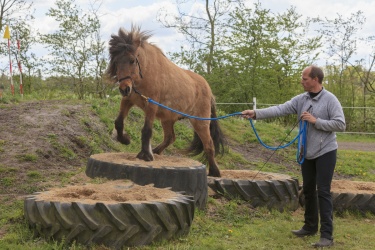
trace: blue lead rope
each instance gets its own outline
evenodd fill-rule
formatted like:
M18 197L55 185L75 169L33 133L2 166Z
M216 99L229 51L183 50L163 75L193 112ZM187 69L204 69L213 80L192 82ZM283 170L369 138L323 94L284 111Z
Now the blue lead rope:
M299 129L300 129L298 134L293 140L288 143L281 145L277 147L272 147L267 145L262 141L257 132L253 123L252 119L249 118L250 123L253 130L256 136L256 137L261 144L263 146L268 149L272 150L276 150L288 147L292 144L298 139L298 145L296 157L299 164L302 164L304 161L306 153L306 137L307 125L307 121L302 122L302 120L299 121ZM242 115L242 113L238 112L218 117L214 118L206 118L189 115L187 114L173 109L160 103L159 103L148 97L147 101L151 103L181 115L188 118L202 120L216 120L223 119L228 117Z
M148 98L147 101L154 104L159 106L176 113L184 116L188 118L190 118L200 120L216 120L223 119L229 117L238 115L242 115L242 113L240 112L238 112L230 114L227 115L214 118L206 118L194 116L189 115L173 109L157 102L150 98Z

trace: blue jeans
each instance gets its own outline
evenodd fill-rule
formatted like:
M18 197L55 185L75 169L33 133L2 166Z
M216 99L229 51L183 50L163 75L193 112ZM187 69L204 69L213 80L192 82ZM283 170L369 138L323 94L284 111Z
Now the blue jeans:
M337 150L333 150L317 158L309 160L305 159L301 166L302 170L303 184L303 193L305 197L305 209L304 220L305 218L303 229L313 232L317 232L319 224L319 213L320 215L320 221L321 225L320 232L322 238L332 239L333 231L333 208L331 192L331 184L336 163L337 154Z

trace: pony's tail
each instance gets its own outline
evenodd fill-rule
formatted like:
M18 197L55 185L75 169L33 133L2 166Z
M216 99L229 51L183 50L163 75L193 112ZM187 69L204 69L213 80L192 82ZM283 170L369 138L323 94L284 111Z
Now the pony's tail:
M214 144L215 151L215 155L220 154L224 155L225 151L226 141L223 133L219 125L218 120L211 120L210 123L210 134ZM200 138L196 132L194 132L194 136L189 148L188 149L189 153L194 156L199 154L203 152L204 149L203 144ZM211 118L217 118L216 110L215 105L216 105L215 100L213 97L211 100Z

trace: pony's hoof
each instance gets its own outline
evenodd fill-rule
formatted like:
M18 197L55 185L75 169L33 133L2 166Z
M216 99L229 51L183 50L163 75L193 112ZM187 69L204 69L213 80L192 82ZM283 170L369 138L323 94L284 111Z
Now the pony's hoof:
M117 139L120 143L127 145L131 144L130 143L130 139L128 137L122 136L123 137L118 136Z
M208 176L215 177L221 177L221 176L220 172L216 171L217 172L213 172L209 171Z
M161 154L163 150L162 150L158 147L155 148L151 151L155 154L161 155L159 154Z
M154 159L153 155L148 152L140 151L142 152L139 152L136 158L146 161L153 161Z

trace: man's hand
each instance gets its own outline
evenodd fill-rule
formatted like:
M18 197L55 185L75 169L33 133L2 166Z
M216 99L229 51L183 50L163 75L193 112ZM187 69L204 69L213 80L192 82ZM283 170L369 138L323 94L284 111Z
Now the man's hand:
M245 110L243 111L242 112L242 117L249 119L249 118L254 119L255 119L256 115L254 110Z
M310 123L315 124L317 119L310 113L305 111L305 112L302 113L301 118L304 121L308 121Z

